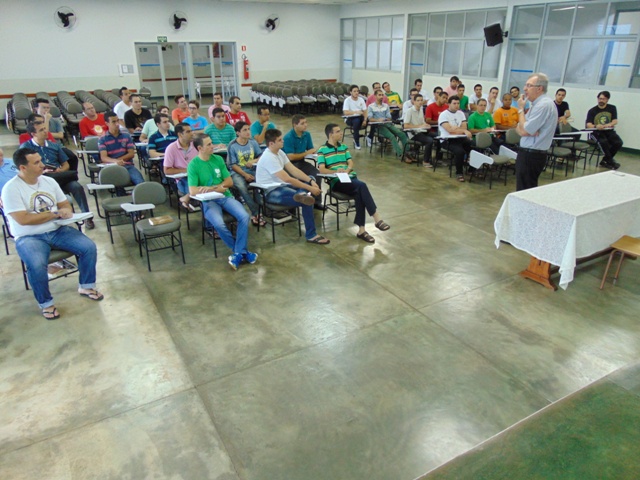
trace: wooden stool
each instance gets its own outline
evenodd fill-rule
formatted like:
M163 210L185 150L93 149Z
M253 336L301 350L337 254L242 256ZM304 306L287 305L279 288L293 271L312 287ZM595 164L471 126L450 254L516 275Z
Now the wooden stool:
M636 238L625 235L611 245L612 251L609 258L600 287L600 289L603 289L611 263L615 253L620 252L620 259L618 267L613 280L614 286L618 278L622 263L626 255L636 258L636 257L640 256L640 238Z

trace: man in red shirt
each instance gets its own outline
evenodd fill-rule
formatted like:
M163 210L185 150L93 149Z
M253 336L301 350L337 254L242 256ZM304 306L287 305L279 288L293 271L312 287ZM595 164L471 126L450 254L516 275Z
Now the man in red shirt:
M81 137L85 138L89 136L101 136L108 130L102 113L97 113L93 104L89 102L83 102L83 112L85 116L80 122L79 126Z
M425 112L425 119L428 124L433 125L438 125L438 120L440 113L441 113L449 108L448 103L448 95L445 91L441 91L436 102L429 105L428 106Z
M440 114L449 108L448 101L449 96L446 91L441 91L437 97L435 103L428 105L425 111L425 119L428 124L437 126ZM440 160L442 157L441 146L439 141L434 141L436 149L436 160ZM428 135L434 138L438 136L438 130L429 131Z
M230 110L226 112L226 119L227 123L234 127L238 121L242 121L250 125L252 124L248 116L245 112L241 110L242 105L239 97L235 96L231 96L229 99L229 106Z

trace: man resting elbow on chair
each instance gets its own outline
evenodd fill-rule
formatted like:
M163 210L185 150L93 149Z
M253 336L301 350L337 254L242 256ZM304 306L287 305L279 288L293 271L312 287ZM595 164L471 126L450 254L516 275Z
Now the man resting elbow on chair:
M70 205L58 184L52 179L43 175L45 167L38 152L29 148L20 148L13 154L14 163L18 169L18 174L6 184L2 191L2 198L5 212L8 216L11 230L16 239L16 248L21 259L27 267L27 276L43 315L49 321L60 317L49 289L47 268L50 252L53 248L70 252L77 256L80 275L78 293L94 301L100 301L105 297L96 290L96 269L97 251L95 243L78 230L70 226L59 226L53 222L59 219L67 219L72 217Z

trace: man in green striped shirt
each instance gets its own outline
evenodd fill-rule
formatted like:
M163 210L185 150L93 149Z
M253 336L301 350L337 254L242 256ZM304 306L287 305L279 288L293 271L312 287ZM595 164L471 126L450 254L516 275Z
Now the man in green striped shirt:
M317 152L318 167L321 174L329 174L344 173L349 175L349 182L336 178L330 179L331 187L334 191L354 196L356 205L356 213L354 222L358 227L357 237L368 243L375 243L375 239L365 230L365 210L374 219L376 228L382 231L387 231L391 227L382 220L366 183L359 180L354 169L353 161L347 147L342 143L343 133L339 125L330 123L324 128L328 140Z

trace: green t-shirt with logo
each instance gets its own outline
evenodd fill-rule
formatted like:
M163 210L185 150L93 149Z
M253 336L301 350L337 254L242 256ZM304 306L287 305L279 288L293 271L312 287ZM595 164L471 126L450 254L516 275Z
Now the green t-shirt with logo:
M211 187L221 184L230 174L222 158L218 155L212 154L208 161L204 161L198 156L191 160L187 167L188 183L189 187ZM228 197L232 197L231 191L226 190L224 195Z

